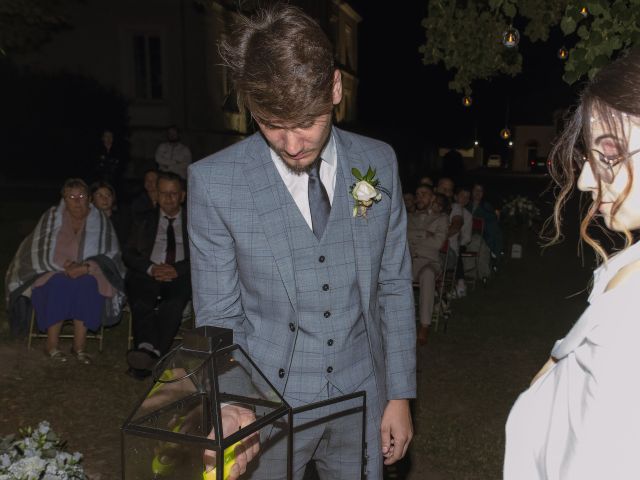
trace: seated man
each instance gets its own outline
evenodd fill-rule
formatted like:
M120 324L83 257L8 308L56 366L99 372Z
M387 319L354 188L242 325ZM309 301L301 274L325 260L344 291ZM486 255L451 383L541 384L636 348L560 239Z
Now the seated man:
M454 197L454 202L452 205L452 210L462 215L463 221L457 236L457 250L453 247L457 257L456 278L456 293L458 297L466 296L465 270L462 258L460 254L464 252L471 241L473 221L471 213L466 208L470 199L470 190L464 186L460 186L456 190ZM452 244L450 236L450 245Z
M192 157L191 150L185 144L181 142L178 128L174 125L167 127L167 141L160 144L157 148L155 154L155 159L159 170L165 172L172 172L180 176L181 178L186 179L187 175L187 169L192 161Z
M165 172L158 174L157 187L158 208L143 215L134 225L124 252L124 261L129 270L126 279L126 287L133 319L134 349L128 352L127 359L134 377L143 378L149 375L158 358L168 352L182 320L182 313L191 296L190 272L186 212L182 205L185 195L182 179L174 173Z
M449 224L447 214L443 211L446 205L446 198L440 195L434 199L433 189L423 184L416 190L416 212L408 214L407 226L408 230L407 235L412 261L413 280L420 283L419 309L420 327L417 337L420 344L425 345L427 338L428 330L433 314L435 291L435 280L441 270L440 251L447 237L447 232Z
M158 172L154 169L147 169L144 174L144 190L134 198L131 204L131 214L134 222L138 220L148 212L155 210L157 203L157 188Z
M460 206L455 203L454 195L455 185L452 179L448 177L441 177L438 181L435 192L443 195L448 199L451 209L449 215L449 227L447 235L448 241L448 258L447 265L452 266L456 266L459 247L459 242L460 232L464 223L463 214Z
M501 256L503 247L502 232L496 211L484 198L484 188L482 184L474 183L472 190L472 200L466 208L471 212L473 217L482 219L484 225L483 232L483 238L490 250L490 255L494 262ZM495 268L495 264L492 266Z

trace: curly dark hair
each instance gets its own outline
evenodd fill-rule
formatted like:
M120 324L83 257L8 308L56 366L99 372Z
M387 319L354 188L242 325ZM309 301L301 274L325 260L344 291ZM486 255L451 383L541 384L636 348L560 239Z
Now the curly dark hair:
M600 187L603 181L589 151L592 140L591 121L595 119L604 124L607 131L615 135L620 141L619 149L625 153L628 149L628 139L624 127L628 116L640 117L640 49L634 49L603 68L585 87L580 96L580 103L567 115L565 128L552 149L550 155L550 173L557 188L557 194L553 214L547 223L551 230L551 234L547 239L549 244L557 243L562 237L563 208L574 190L583 164L586 160L591 164L594 175ZM581 238L591 246L604 260L608 257L601 244L588 233L589 226L593 224L602 195L599 187L595 200L591 204L581 222L580 229ZM634 177L630 162L623 162L631 180L612 206L612 215L616 214L629 192ZM628 246L634 241L631 232L624 231Z

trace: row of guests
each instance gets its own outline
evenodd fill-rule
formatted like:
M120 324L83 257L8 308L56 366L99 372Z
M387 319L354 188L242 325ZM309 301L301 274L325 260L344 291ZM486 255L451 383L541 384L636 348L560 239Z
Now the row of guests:
M126 149L122 140L117 138L113 131L106 128L102 133L101 139L91 172L84 172L86 177L96 181L103 181L120 189L125 168ZM166 128L166 140L157 145L154 157L158 170L178 174L181 178L186 179L188 166L192 163L192 153L188 146L181 141L179 129L174 124Z
M414 281L420 284L419 310L420 326L418 333L418 342L425 345L434 308L436 280L446 262L447 268L455 271L456 293L459 297L466 295L465 273L471 270L473 274L484 281L489 277L491 270L491 257L497 258L501 248L501 238L497 216L491 207L483 199L483 187L477 183L471 191L463 186L456 188L454 183L449 177L442 177L435 188L425 178L414 194L405 193L404 197L408 215L408 240L412 257ZM478 260L470 266L464 263L461 253L467 249L478 253ZM480 219L484 227L481 232L473 232L474 218ZM494 254L487 239L491 239L491 243L495 249Z
M156 360L168 351L179 327L183 311L191 296L186 211L182 206L185 198L185 189L182 179L174 173L158 173L155 187L157 206L136 216L122 248L111 220L113 213L108 197L114 193L109 184L99 183L91 189L83 180L73 178L66 181L61 190L61 201L42 216L32 233L22 242L8 269L5 282L11 319L14 330L27 330L29 308L24 308L25 300L30 298L30 304L35 311L38 328L47 332L45 352L52 360L64 362L68 359L59 347L59 336L64 320L74 320L74 338L71 352L82 364L92 363L85 349L88 330L97 331L101 325L109 326L119 322L124 304L128 301L132 313L135 347L128 355L132 375L141 378L147 376Z

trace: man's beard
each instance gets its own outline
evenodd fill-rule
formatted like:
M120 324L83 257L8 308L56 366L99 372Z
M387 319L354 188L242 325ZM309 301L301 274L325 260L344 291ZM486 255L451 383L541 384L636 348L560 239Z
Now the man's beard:
M288 171L293 174L299 176L305 173L309 173L320 160L322 159L319 157L310 164L305 166L291 165L281 156L284 164Z

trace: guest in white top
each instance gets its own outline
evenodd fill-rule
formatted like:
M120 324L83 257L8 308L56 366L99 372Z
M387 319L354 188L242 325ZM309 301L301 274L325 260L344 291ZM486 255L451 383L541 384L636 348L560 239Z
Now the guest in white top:
M604 259L602 266L596 270L588 307L565 338L556 342L548 362L534 379L530 388L521 395L513 407L506 426L505 480L607 480L640 478L640 264L640 243L632 244L632 232L640 228L640 50L635 50L607 66L588 84L566 129L552 151L552 176L561 188L555 211L555 239L559 238L560 211L576 182L579 189L591 195L592 203L581 226L581 235ZM600 216L610 230L623 233L627 239L627 248L609 258L600 244L588 235L587 225Z
M155 154L155 159L159 170L163 172L171 172L177 174L184 180L186 179L187 169L192 161L192 154L188 146L181 142L177 126L170 126L167 130L167 141L158 145Z

